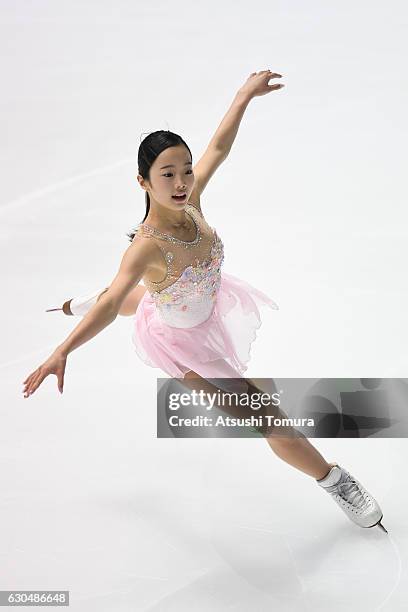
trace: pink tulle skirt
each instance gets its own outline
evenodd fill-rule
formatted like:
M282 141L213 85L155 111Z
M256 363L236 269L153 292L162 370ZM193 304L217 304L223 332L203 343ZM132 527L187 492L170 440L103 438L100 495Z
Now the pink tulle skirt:
M268 306L275 310L280 308L272 299L254 287L242 280L229 274L222 272L216 303L210 317L202 323L190 328L176 328L165 324L157 310L153 299L147 290L139 303L136 313L133 318L134 324L132 339L137 354L144 363L152 367L159 368L172 377L183 378L185 373L191 370L205 378L221 378L240 377L247 370L252 342L256 339L256 331L261 325L259 306Z

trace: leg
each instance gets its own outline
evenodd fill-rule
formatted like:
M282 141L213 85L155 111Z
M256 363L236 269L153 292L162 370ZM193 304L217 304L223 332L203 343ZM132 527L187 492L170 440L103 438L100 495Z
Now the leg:
M135 288L130 291L122 303L119 311L119 315L124 316L129 316L134 315L137 309L139 303L147 289L144 285L138 284ZM98 298L99 299L108 289L108 287L102 291Z
M285 427L281 437L276 435L277 431L264 433L262 434L275 454L284 461L299 470L311 476L317 480L326 476L335 463L327 463L323 457L304 435L299 432L295 432L292 428ZM194 371L190 370L185 374L184 379L188 388L203 388L208 391L211 387L213 393L218 389L213 384L200 376ZM248 408L223 406L222 409L230 413L234 416L248 416ZM248 395L255 393L264 392L255 386L251 379L244 379L248 385ZM297 434L293 437L289 437L289 434ZM274 409L275 417L277 411ZM196 386L194 380L198 382Z
M337 462L328 463L314 446L309 441L306 437L290 438L278 438L271 436L265 438L273 451L279 458L301 471L311 476L317 480L324 478Z

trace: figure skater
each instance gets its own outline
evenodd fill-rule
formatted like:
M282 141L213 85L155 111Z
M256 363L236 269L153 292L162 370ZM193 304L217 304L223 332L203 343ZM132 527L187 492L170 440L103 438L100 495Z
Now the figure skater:
M162 130L151 133L141 142L138 153L138 182L146 194L146 213L142 222L128 235L131 242L124 254L118 271L110 285L91 294L67 300L60 309L67 315L84 316L68 337L23 383L24 397L29 397L49 374L56 374L60 394L63 390L66 363L69 353L91 339L114 321L118 315L134 317L133 340L136 352L145 364L161 369L171 377L205 382L210 378L240 378L248 383L247 388L252 392L256 389L251 380L243 377L249 358L251 345L261 324L259 306L279 307L272 299L243 280L221 271L224 257L224 245L216 230L208 224L201 208L200 197L212 175L229 154L245 110L252 98L283 88L283 84L269 84L270 79L283 77L268 70L252 73L238 91L232 104L200 160L193 168L191 151L182 137L172 132ZM381 522L383 514L377 501L351 474L336 462L328 463L305 436L274 436L268 431L264 436L274 453L285 462L315 479L355 524L365 528L377 525L386 531Z

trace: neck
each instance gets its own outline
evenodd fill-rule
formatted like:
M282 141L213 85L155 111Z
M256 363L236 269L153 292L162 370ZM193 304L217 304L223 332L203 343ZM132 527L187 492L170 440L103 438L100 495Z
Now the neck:
M173 211L157 203L153 204L151 203L146 223L150 224L151 222L158 228L162 228L163 230L170 229L186 229L189 225L189 219L185 209L186 204L179 210L175 210Z

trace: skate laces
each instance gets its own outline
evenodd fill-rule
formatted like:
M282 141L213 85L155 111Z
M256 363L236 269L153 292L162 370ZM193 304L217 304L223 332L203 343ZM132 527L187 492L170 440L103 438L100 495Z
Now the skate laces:
M358 509L362 509L365 504L365 497L361 490L359 486L353 478L346 476L347 480L345 480L327 488L330 493L336 493L346 501L348 502Z

